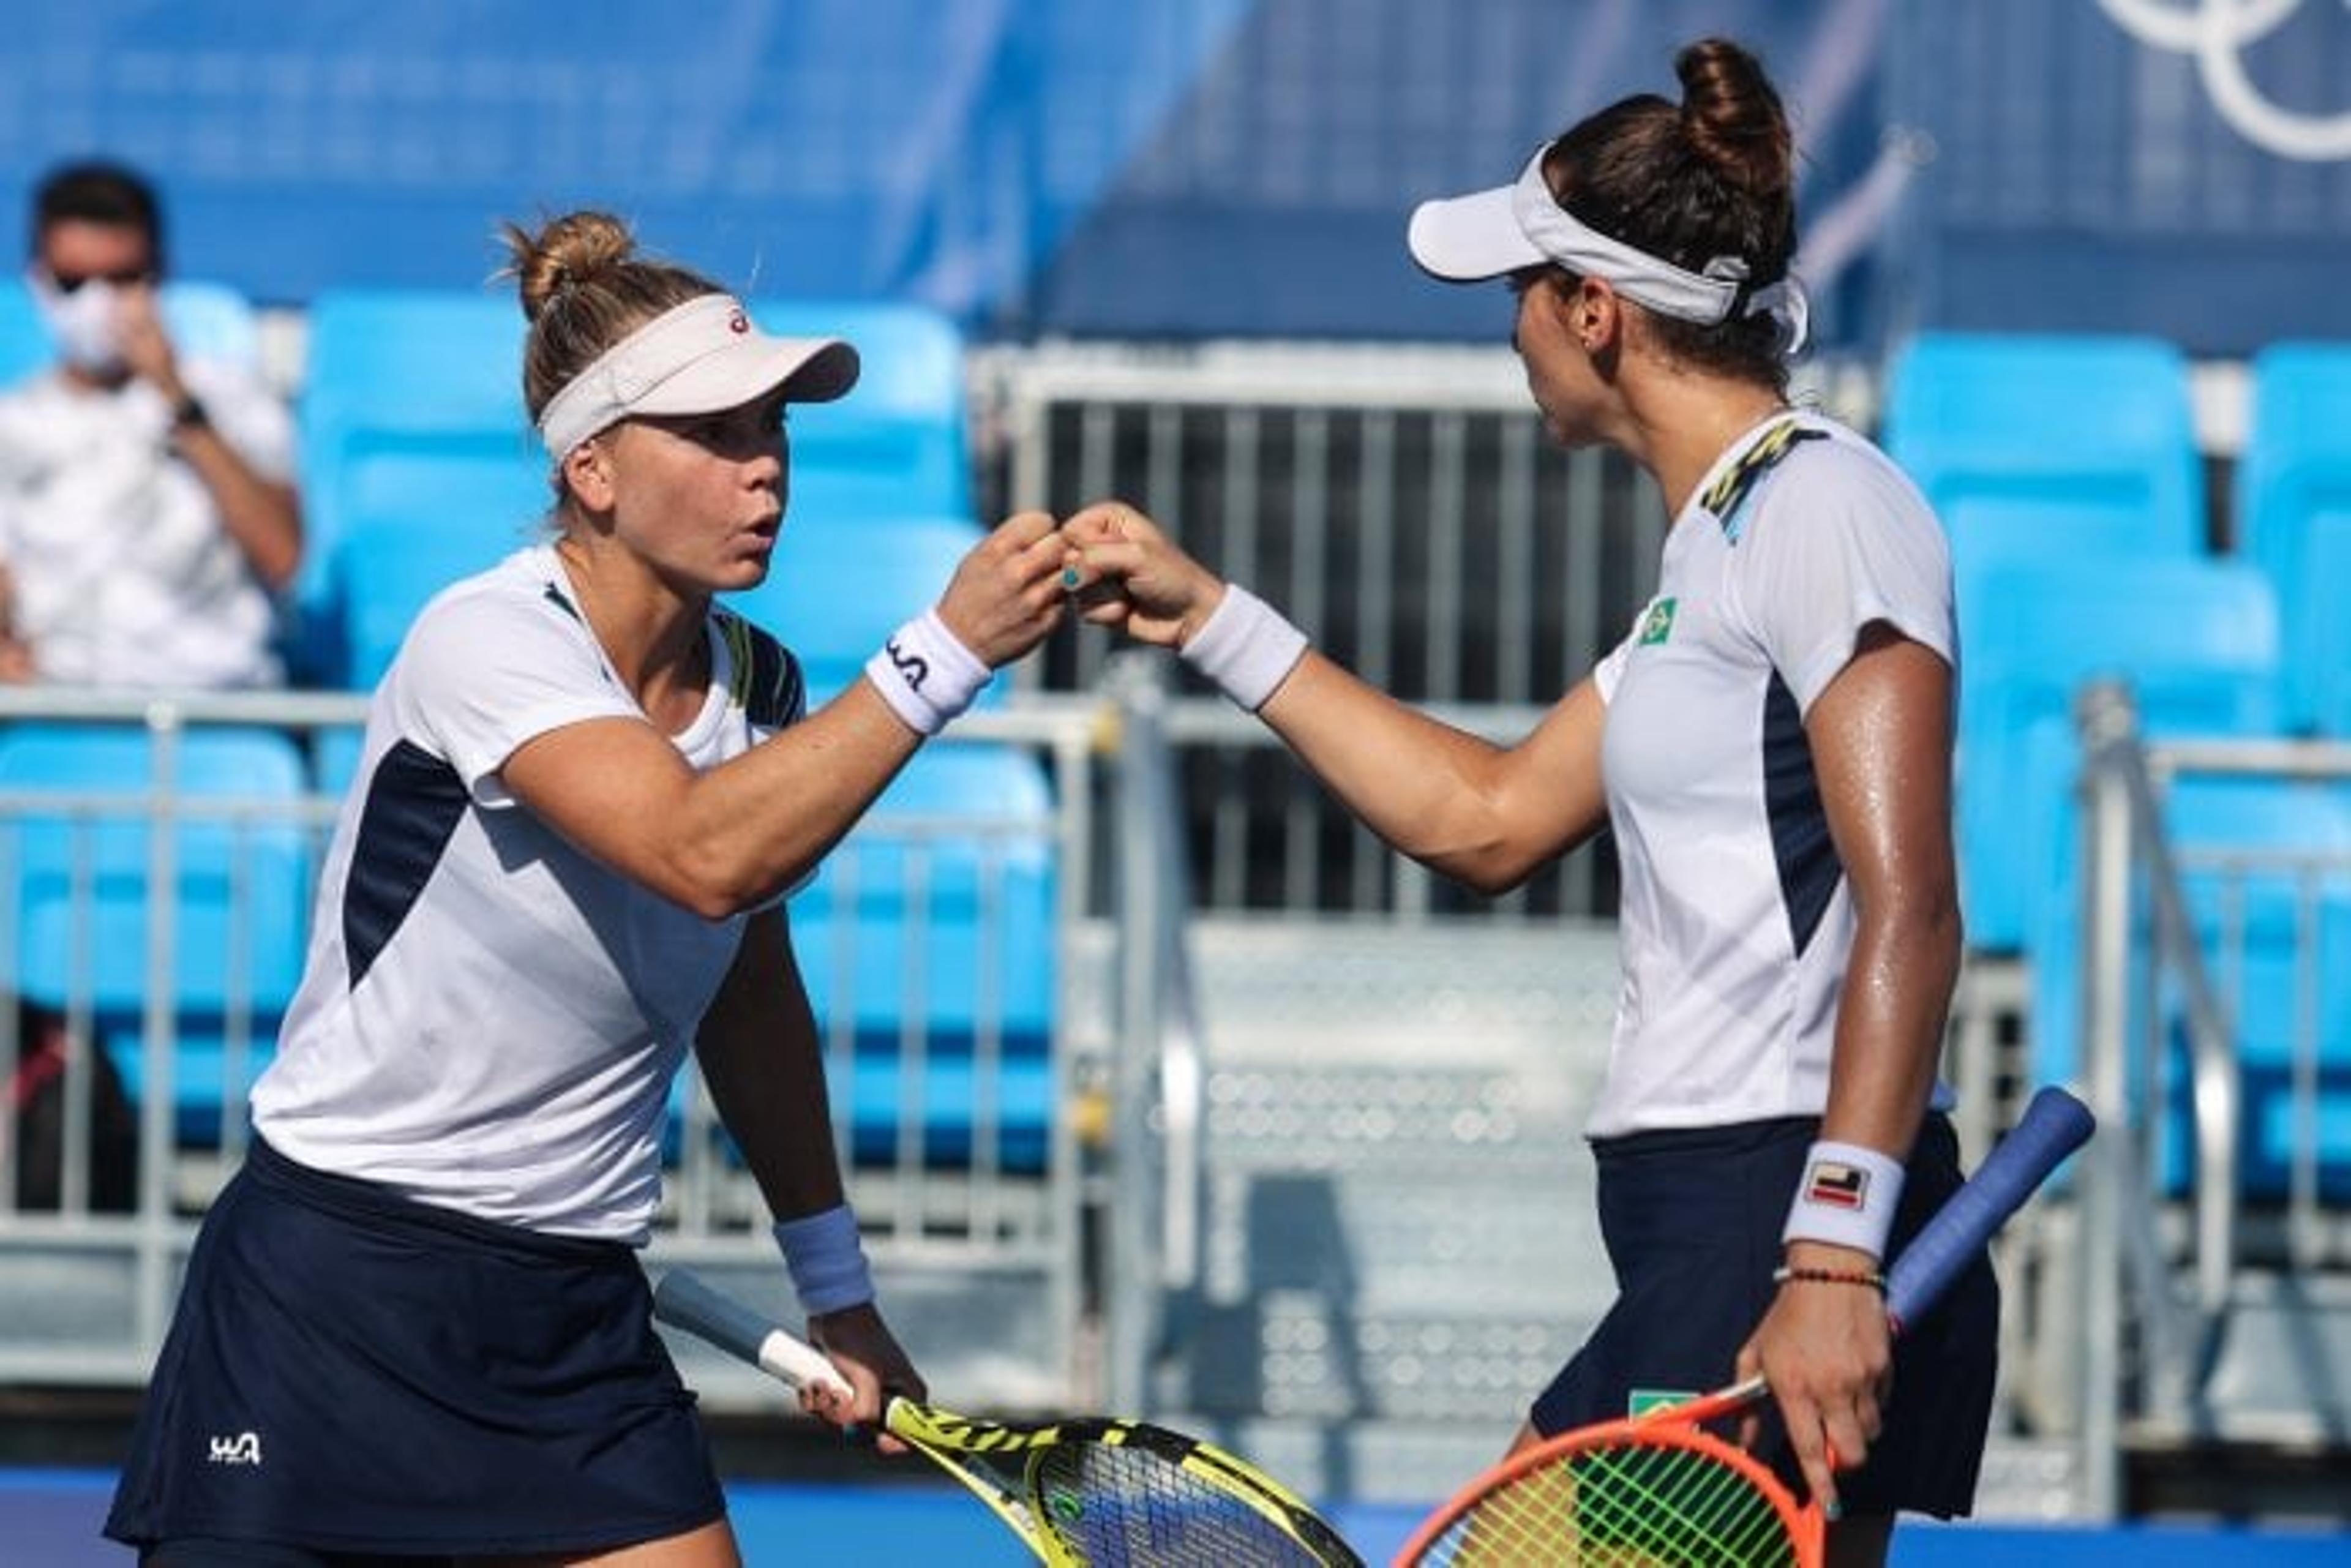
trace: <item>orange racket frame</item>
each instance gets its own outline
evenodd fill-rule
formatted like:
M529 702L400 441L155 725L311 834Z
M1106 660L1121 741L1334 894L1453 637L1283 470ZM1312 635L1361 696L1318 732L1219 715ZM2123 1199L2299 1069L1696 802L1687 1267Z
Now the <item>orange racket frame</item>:
M1509 1458L1472 1481L1422 1524L1395 1556L1394 1568L1436 1568L1439 1564L1501 1564L1523 1561L1499 1534L1481 1546L1478 1524L1449 1548L1443 1545L1457 1525L1500 1490L1518 1488L1537 1472L1565 1466L1577 1456L1628 1448L1677 1449L1698 1455L1738 1475L1778 1517L1797 1568L1820 1568L1825 1557L1825 1518L1817 1501L1800 1503L1770 1468L1733 1444L1704 1430L1706 1424L1740 1414L1766 1395L1759 1379L1636 1416L1587 1426L1552 1437ZM1568 1536L1554 1528L1540 1536L1545 1552L1556 1554ZM1552 1512L1532 1495L1525 1507L1532 1513ZM1612 1548L1611 1563L1627 1561L1620 1548ZM1509 1528L1498 1516L1492 1528L1499 1531ZM1550 1554L1544 1562L1575 1562Z

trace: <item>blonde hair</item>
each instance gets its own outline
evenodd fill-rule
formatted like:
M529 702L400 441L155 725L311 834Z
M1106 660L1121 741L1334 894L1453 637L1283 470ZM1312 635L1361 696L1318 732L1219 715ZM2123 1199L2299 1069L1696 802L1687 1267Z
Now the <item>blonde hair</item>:
M530 324L523 361L523 389L527 410L535 423L551 399L594 360L646 321L692 298L725 292L721 286L695 271L641 254L627 223L608 213L584 209L551 219L533 233L509 221L500 226L511 259L500 275L516 277L524 312Z

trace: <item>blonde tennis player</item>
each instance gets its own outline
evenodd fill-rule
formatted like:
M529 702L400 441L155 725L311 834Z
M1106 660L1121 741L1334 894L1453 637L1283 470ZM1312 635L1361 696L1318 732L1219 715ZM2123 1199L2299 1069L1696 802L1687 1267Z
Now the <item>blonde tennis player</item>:
M441 593L422 613L372 700L360 770L327 857L305 976L274 1062L255 1089L253 1153L207 1216L106 1529L158 1567L485 1561L726 1565L738 1557L694 1406L653 1329L637 1258L659 1201L661 1134L672 1078L691 1048L765 1196L810 1333L854 1384L855 1399L822 1412L841 1424L875 1419L884 1385L919 1397L923 1385L880 1316L831 1143L819 1051L781 903L921 745L1060 619L1061 547L1049 517L1016 516L972 549L935 607L913 618L839 698L809 715L792 654L713 601L764 579L787 506L786 405L841 396L860 368L847 343L768 338L716 284L640 254L619 221L583 212L509 237L527 317L526 400L555 475L554 538Z

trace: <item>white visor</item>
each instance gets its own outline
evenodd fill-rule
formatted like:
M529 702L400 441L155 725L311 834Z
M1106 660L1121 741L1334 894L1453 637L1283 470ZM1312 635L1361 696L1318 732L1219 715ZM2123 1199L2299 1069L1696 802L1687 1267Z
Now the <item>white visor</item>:
M1419 204L1409 220L1408 248L1418 266L1447 281L1481 281L1544 264L1556 264L1577 274L1602 278L1625 297L1665 316L1705 326L1719 325L1737 307L1748 271L1745 261L1733 256L1711 259L1701 273L1693 273L1589 227L1559 205L1542 174L1547 146L1538 150L1514 184ZM1800 350L1808 331L1808 300L1792 275L1748 293L1743 314L1769 313L1782 324L1785 354Z
M781 388L789 401L827 402L845 394L858 380L860 362L856 350L841 339L779 339L759 331L738 299L715 293L695 298L656 316L606 350L548 402L538 424L549 454L559 461L580 444L628 416L714 413L737 408Z

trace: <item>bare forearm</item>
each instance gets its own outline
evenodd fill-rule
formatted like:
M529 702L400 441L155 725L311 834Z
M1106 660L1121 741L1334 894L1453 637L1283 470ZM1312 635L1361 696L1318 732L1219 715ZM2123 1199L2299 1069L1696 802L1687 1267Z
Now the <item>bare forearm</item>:
M1472 858L1493 834L1479 830L1478 779L1496 748L1481 739L1453 729L1372 687L1328 659L1310 651L1259 715L1301 760L1364 824L1396 850L1443 869L1451 862Z
M225 529L242 550L256 575L273 591L283 589L294 577L301 561L302 534L298 500L291 486L258 476L229 443L208 425L194 425L180 431L175 438L180 454L210 492Z
M1509 748L1452 727L1368 685L1334 663L1310 651L1259 715L1317 776L1384 841L1424 864L1484 892L1501 892L1595 834L1605 822L1605 800L1599 775L1598 740L1603 707L1587 684L1558 704L1533 736Z
M1862 922L1849 963L1839 1011L1831 1090L1823 1127L1823 1136L1907 1157L1931 1094L1960 954L1960 930L1956 909L1948 900L1936 900L1914 910Z

